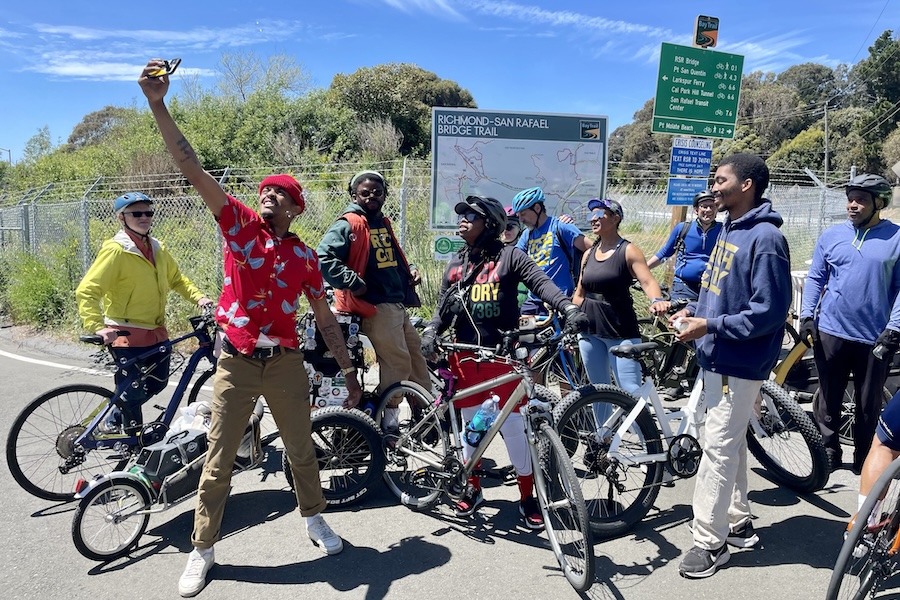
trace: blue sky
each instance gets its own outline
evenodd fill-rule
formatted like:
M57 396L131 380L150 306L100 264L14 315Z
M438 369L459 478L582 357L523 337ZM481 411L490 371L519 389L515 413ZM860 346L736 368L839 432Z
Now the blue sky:
M833 66L866 58L869 46L885 29L900 30L900 0L711 2L683 1L622 2L618 1L342 0L291 2L229 0L145 3L57 0L9 0L0 14L0 58L5 66L0 89L0 157L20 161L25 142L46 124L54 141L64 141L84 115L108 105L143 105L136 79L147 57L182 57L181 70L195 72L211 83L222 53L291 54L304 67L317 87L328 87L334 75L386 62L412 62L471 91L480 109L607 115L612 129L627 123L655 92L660 42L690 44L695 18L701 14L720 17L719 50L745 55L745 72L756 70L780 72L792 64L815 62Z

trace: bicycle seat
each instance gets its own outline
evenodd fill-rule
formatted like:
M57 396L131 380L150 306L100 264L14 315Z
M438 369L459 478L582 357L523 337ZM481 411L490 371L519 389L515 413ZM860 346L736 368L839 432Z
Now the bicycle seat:
M626 358L635 359L646 353L656 350L659 346L659 344L655 342L645 342L641 343L635 344L618 345L610 348L609 352L615 356L622 358Z

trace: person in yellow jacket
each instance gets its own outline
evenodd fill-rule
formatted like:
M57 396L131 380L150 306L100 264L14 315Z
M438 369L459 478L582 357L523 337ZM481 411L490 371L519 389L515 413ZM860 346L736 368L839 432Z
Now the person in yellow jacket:
M113 238L105 241L94 262L76 289L78 309L86 329L102 337L105 344L109 345L117 364L141 354L169 337L165 324L165 310L168 293L172 290L202 307L213 305L180 271L174 259L158 240L149 235L154 213L151 198L139 192L129 192L115 199L113 207L122 228ZM120 426L130 429L142 425L141 404L164 388L168 382L170 355L146 358L141 364L152 365L152 370L141 386L130 386L137 373L138 369L118 370L115 378L117 386L127 383L119 411L113 411L101 428L109 432L119 431Z

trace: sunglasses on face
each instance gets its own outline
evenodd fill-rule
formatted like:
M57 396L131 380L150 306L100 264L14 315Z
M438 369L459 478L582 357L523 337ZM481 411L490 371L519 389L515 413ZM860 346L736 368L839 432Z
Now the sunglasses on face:
M460 221L464 219L469 222L473 222L477 219L483 218L480 215L474 212L467 212L458 216Z
M376 198L384 196L384 190L380 189L374 189L372 190L364 189L357 191L356 195L363 198L367 198L371 196Z
M153 217L156 212L152 210L146 211L136 211L124 212L124 214L129 214L136 218L139 218L144 216L149 217Z
M595 223L599 221L603 218L605 214L605 210L599 209L601 210L596 210L592 211L590 221L591 224Z

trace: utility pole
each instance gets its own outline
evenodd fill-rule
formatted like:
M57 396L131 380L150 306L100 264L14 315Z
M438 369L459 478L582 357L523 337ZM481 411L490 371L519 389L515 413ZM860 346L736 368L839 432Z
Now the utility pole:
M7 152L8 156L8 162L10 165L11 166L12 165L11 158L11 150L9 149L4 148L0 148L0 152L5 151Z
M824 130L825 134L824 139L824 168L823 185L827 188L829 165L829 140L828 117L828 104L831 98L830 98L825 101L824 114Z

